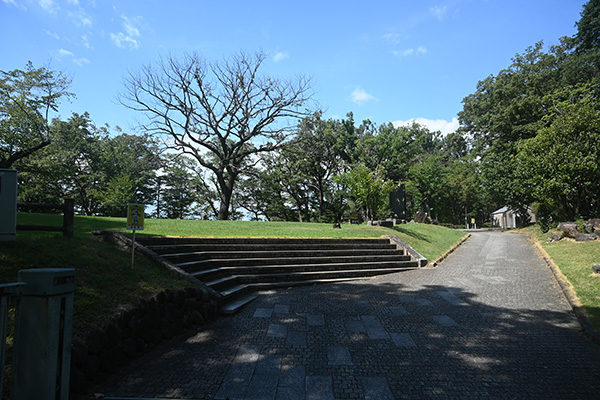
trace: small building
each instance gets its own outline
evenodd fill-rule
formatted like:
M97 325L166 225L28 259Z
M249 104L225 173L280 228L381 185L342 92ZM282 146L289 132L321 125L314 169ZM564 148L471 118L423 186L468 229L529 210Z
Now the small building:
M491 214L492 224L493 227L499 227L503 229L512 229L517 227L517 221L519 217L517 212L509 207L505 206L495 211ZM531 207L527 207L527 211L529 216L529 222L534 223L536 220L535 214L532 212Z

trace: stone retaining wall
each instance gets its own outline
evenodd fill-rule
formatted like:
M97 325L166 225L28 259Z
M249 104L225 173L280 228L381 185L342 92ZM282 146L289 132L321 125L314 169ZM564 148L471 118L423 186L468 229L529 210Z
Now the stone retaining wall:
M132 360L145 354L156 347L161 341L171 339L185 332L216 319L218 314L218 301L201 289L187 288L183 290L166 290L155 295L149 299L140 299L135 307L121 312L105 327L91 331L86 336L85 341L75 339L72 344L71 363L71 399L81 396L93 386L105 380L119 368L129 364Z

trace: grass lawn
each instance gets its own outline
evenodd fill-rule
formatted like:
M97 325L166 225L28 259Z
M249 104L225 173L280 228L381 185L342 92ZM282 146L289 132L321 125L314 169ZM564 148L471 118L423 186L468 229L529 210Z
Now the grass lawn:
M75 268L76 277L74 335L83 334L91 328L101 326L123 305L166 288L177 289L192 285L187 281L176 277L156 264L141 257L136 257L136 266L130 269L130 253L118 250L110 244L95 240L91 234L91 230L111 230L126 231L126 218L115 218L75 216L75 238L65 240L60 233L18 231L16 242L0 242L0 283L16 281L18 270L28 268ZM185 236L212 237L291 237L304 238L327 237L379 237L385 235L393 235L401 238L430 260L435 260L465 236L464 232L433 225L411 224L397 226L392 229L362 225L342 225L342 229L333 229L331 224L280 222L164 220L146 219L144 231L138 231L136 235ZM62 225L62 215L18 213L18 224Z
M155 236L210 237L278 237L301 238L374 238L386 235L397 236L405 241L430 260L434 260L441 256L451 247L463 238L466 234L461 231L448 229L440 226L420 224L410 224L400 225L393 228L373 227L365 224L357 225L344 224L341 229L332 229L332 224L288 222L226 221L176 220L158 219L146 219L144 230L136 232L136 236ZM79 238L89 237L92 230L112 230L126 232L126 218L75 216L75 236ZM18 224L62 225L62 216L51 214L40 214L18 213ZM17 237L26 236L31 233L19 232Z
M543 233L536 227L531 227L524 230L527 233L534 237L540 244L570 283L576 295L597 332L600 332L600 274L595 274L592 270L592 265L600 262L600 240L585 242L577 242L571 239L564 239L558 242L550 243L546 240L553 232Z

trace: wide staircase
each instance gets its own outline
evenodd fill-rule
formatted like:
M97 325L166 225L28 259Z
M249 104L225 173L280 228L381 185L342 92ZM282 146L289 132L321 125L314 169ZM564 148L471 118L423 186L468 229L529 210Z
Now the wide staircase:
M164 260L183 270L204 283L222 296L221 312L225 314L233 314L241 307L256 297L252 292L262 289L328 282L337 282L402 271L418 267L418 262L388 239L287 239L265 238L142 238L139 242Z

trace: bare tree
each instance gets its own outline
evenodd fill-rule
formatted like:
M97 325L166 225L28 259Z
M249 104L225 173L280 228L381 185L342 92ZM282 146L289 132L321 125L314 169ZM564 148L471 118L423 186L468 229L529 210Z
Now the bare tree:
M186 55L180 60L170 57L155 64L144 67L138 75L131 74L126 80L126 89L121 102L129 108L143 112L149 118L142 128L152 133L164 137L167 147L190 155L214 174L220 199L218 220L229 220L231 200L235 185L240 175L257 163L259 154L272 151L281 146L294 131L296 120L310 114L303 108L310 99L311 84L309 79L302 76L286 81L259 74L259 70L266 58L266 53L247 54L240 53L221 62L207 63L196 54Z

